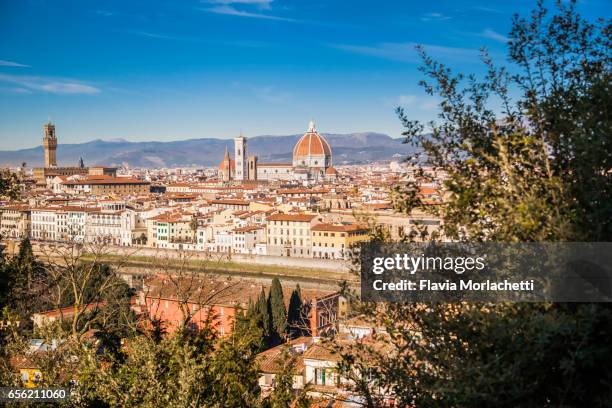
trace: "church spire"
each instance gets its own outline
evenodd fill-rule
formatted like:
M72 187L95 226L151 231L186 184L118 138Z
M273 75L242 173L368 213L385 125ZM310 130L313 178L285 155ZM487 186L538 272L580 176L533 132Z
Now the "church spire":
M229 153L227 145L226 146L224 157L224 161L229 161L230 159Z

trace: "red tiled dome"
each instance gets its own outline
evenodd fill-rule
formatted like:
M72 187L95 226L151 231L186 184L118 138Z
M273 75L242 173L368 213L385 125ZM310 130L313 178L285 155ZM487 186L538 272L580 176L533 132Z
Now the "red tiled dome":
M331 156L331 148L329 144L314 128L314 124L312 122L308 132L304 134L294 147L293 154L294 158L303 156L316 155L322 155Z
M338 174L337 170L333 167L330 167L326 169L325 173L328 175L336 175Z

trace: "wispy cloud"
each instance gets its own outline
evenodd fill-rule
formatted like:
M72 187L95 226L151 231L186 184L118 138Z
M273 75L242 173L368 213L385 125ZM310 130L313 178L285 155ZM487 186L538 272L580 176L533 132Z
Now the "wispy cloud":
M257 6L261 8L269 8L273 0L202 0L201 3L215 4L228 5L238 4L245 5L253 5Z
M494 40L499 42L506 43L509 41L509 38L491 29L484 29L479 35L482 37Z
M177 41L202 42L206 41L200 38L188 36L172 35L163 33L159 33L147 31L135 30L128 30L124 32L129 34L148 38L168 40Z
M413 109L417 109L425 111L432 111L437 109L439 103L438 99L432 96L424 96L413 94L403 94L395 98L391 101L393 105L400 105L404 107L409 107Z
M266 102L273 103L281 103L287 101L291 95L289 93L280 91L275 88L271 86L252 86L251 88L256 98Z
M25 88L17 87L0 87L0 93L7 94L5 93L12 94L31 94L34 93L30 90Z
M430 12L432 13L427 13L422 15L420 19L425 22L434 21L443 21L451 19L451 17L437 12Z
M0 82L8 83L18 85L17 89L22 93L33 92L38 92L56 94L96 94L102 91L95 87L76 80L68 79L61 79L37 76L25 76L4 74L0 74Z
M401 95L397 98L397 102L403 105L412 105L417 99L416 95L412 95L410 94L408 95Z
M263 10L271 10L271 5L274 0L201 0L200 3L212 5L209 7L200 7L196 9L211 13L218 14L242 17L290 22L295 22L295 19L283 17L261 12Z
M290 18L276 16L268 14L259 13L242 10L240 10L230 5L224 5L226 4L207 8L198 8L199 10L211 13L218 14L235 16L253 18L271 20L291 22L298 21Z
M12 61L4 60L0 60L0 66L11 67L29 67L31 66Z
M116 13L111 11L105 10L95 10L95 14L106 17L114 16Z
M420 62L421 60L416 50L417 43L383 43L371 45L331 44L332 47L357 54L366 55L390 60L408 62ZM479 51L474 49L461 48L426 44L421 44L429 55L435 58L453 60L468 61L472 61L479 56Z
M503 14L504 12L502 10L494 8L489 7L475 6L477 7L472 7L473 10L476 10L484 12L498 14Z

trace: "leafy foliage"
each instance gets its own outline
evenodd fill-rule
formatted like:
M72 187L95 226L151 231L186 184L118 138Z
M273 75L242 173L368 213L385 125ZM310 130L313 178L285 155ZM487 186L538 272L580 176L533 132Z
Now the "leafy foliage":
M394 189L393 196L397 209L408 212L418 208L443 218L442 236L456 240L514 242L537 241L609 241L612 237L612 130L610 126L611 25L609 21L587 22L576 11L574 2L559 2L552 16L539 1L529 20L515 15L509 43L509 56L517 74L497 67L483 50L488 75L483 79L453 73L448 67L431 59L421 47L425 91L440 98L439 120L427 124L432 132L425 132L425 125L409 119L407 111L397 109L405 130L406 141L417 146L420 155L411 159L419 168L414 181ZM356 370L373 377L370 382L354 384L361 395L380 395L380 390L391 390L400 406L439 407L475 407L608 406L612 398L612 372L606 367L612 359L612 352L606 340L612 329L612 311L606 304L412 304L392 303L384 305L360 304L357 309L389 334L385 353L369 350L374 369L364 373L362 345L343 351L340 367L347 376ZM445 173L442 205L428 205L418 194L421 185L441 173ZM501 102L501 113L496 113L495 102ZM378 406L374 399L367 406Z
M15 200L20 197L20 180L18 175L11 171L6 169L0 169L0 199L4 199Z
M612 235L609 213L612 213L611 168L612 134L609 116L611 101L609 89L611 60L610 22L591 24L578 15L572 2L559 5L558 13L548 18L548 13L540 1L529 22L515 15L509 44L511 60L520 72L512 76L505 68L497 68L484 50L483 59L489 72L482 82L474 76L454 75L448 67L433 60L420 48L424 63L421 71L432 81L421 81L427 92L441 97L439 120L429 123L431 134L424 134L425 125L410 119L404 109L398 108L398 113L405 127L406 142L416 145L428 165L449 174L444 186L449 198L434 210L422 202L416 194L418 183L432 178L422 170L418 182L395 189L397 207L408 212L417 206L444 216L446 236L456 239L529 241L548 240L609 240ZM502 111L499 116L490 105L495 101L501 101ZM510 95L515 89L523 94L516 102Z

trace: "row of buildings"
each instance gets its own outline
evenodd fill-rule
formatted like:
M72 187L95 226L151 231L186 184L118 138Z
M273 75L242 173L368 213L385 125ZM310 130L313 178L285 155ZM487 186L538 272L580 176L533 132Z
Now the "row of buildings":
M5 237L16 239L26 237L41 241L62 242L98 242L120 246L144 246L156 248L309 258L346 259L350 247L367 239L369 223L388 230L391 237L413 236L433 233L441 224L436 217L417 211L405 215L394 211L389 192L394 185L410 180L415 175L408 166L396 163L332 167L332 148L311 122L307 131L294 146L292 163L258 163L257 156L248 154L247 139L242 135L234 140L234 157L227 152L218 169L132 169L108 167L85 167L82 159L77 167L58 167L56 158L57 138L54 125L48 122L44 127L45 167L33 169L33 179L19 201L0 203L0 233ZM419 193L424 203L437 206L441 200L438 187L443 175L433 173L431 185L424 185Z
M0 207L0 231L5 237L18 239L26 237L39 241L81 243L101 243L119 246L145 246L156 248L262 255L333 259L346 259L349 255L349 248L368 239L368 229L355 223L345 222L324 222L324 217L316 213L281 213L272 206L239 200L214 200L199 209L207 212L199 212L179 207L162 207L147 209L136 209L128 207L125 202L109 201L99 201L97 206L55 205L32 207L23 204ZM233 207L242 206L246 209L223 208L224 204ZM248 209L259 206L264 209Z

